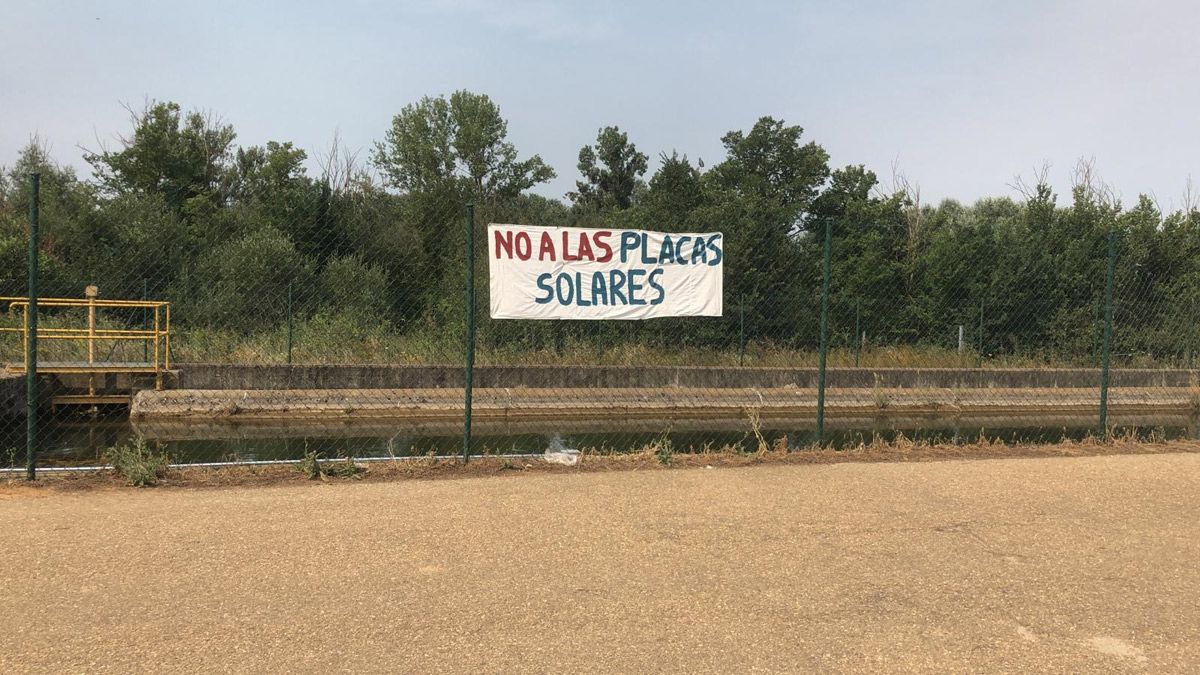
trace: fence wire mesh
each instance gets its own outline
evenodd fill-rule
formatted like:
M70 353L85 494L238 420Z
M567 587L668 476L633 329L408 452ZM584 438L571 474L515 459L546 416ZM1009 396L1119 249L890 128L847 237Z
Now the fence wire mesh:
M466 204L474 204L475 349L470 454L531 453L570 448L600 452L673 452L801 447L819 441L843 445L895 434L1052 440L1101 430L1102 380L1109 373L1107 427L1194 436L1200 400L1195 361L1200 348L1200 232L1194 203L1166 214L1147 198L1124 208L1085 174L1062 200L1041 183L1019 197L923 206L910 189L884 190L875 175L859 166L832 171L821 147L800 141L800 130L769 118L723 139L728 156L707 171L678 155L666 155L648 180L646 159L613 127L581 152L579 190L563 202L529 192L554 173L538 156L524 158L505 140L503 119L488 98L461 92L406 107L367 159L335 148L310 172L306 154L287 142L238 148L232 128L166 103L141 110L117 148L86 154L93 176L83 179L32 143L0 181L0 448L4 467L23 467L27 437L25 369L30 173L40 173L37 460L40 466L105 463L108 452L146 440L179 462L456 454L462 452L468 316ZM724 233L724 316L624 321L515 321L489 318L487 223L642 229ZM824 428L817 431L825 227L831 234Z

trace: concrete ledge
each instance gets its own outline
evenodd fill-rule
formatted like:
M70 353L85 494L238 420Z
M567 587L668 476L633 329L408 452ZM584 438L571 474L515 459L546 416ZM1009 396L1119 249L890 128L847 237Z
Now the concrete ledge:
M460 435L464 426L461 415L431 420L374 418L298 417L283 419L257 419L234 416L206 419L191 417L145 417L132 420L133 427L147 438L154 441L334 438L394 438L401 449L407 437ZM873 431L908 430L953 430L968 438L999 430L1022 428L1067 429L1096 428L1097 410L1016 416L1003 412L982 413L906 414L896 411L858 416L837 416L826 418L826 429L860 432L868 438ZM689 432L729 432L752 433L748 415L733 417L688 417L616 419L600 416L587 419L558 420L546 418L496 417L473 420L473 431L480 435L527 435L636 433ZM1189 428L1189 437L1197 437L1198 419L1193 413L1111 411L1108 420L1116 426ZM774 415L761 422L763 431L804 432L816 428L813 415L791 417Z
M579 366L566 365L482 366L474 370L476 388L651 388L674 387L697 388L816 388L817 368L646 366ZM191 364L179 366L178 388L207 390L396 389L461 388L465 384L462 365L249 365ZM829 388L1094 388L1099 387L1100 371L1092 368L1045 369L1023 368L831 368L827 372ZM1111 371L1112 387L1199 387L1200 370L1160 369L1118 369Z
M483 388L475 390L473 410L476 420L604 420L613 425L636 419L658 420L708 418L804 419L816 416L817 392L813 389L785 388L734 388L703 390L676 388L547 389L541 388ZM275 390L186 390L137 392L130 413L135 420L155 419L324 420L396 419L418 422L460 420L464 408L462 390L439 389ZM1000 388L954 389L838 389L827 392L826 415L831 418L844 417L991 415L1015 417L1098 414L1098 389L1022 389ZM1110 409L1115 413L1168 413L1185 416L1197 413L1197 399L1188 389L1123 389L1110 389Z
M85 392L93 385L100 393L129 393L143 389L155 389L155 375L152 371L148 373L132 372L100 372L95 374L75 373L53 373L42 376L42 380L48 388L56 392L71 393ZM164 388L176 388L178 384L179 370L165 370L161 372Z

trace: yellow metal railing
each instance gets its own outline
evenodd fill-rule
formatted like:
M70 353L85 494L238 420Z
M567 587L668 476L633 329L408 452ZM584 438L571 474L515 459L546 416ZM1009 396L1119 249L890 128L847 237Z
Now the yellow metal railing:
M48 361L38 360L38 373L98 374L103 373L154 373L157 388L161 389L163 373L171 367L171 314L169 302L141 300L103 300L98 298L94 287L88 287L87 298L38 298L37 303L39 315L42 309L86 309L86 324L81 326L49 327L38 325L37 341L48 340L74 342L86 346L86 360ZM0 297L0 307L4 307L9 315L20 313L20 327L0 327L0 333L20 334L22 343L21 361L8 367L24 372L27 368L24 357L29 344L28 319L28 297ZM97 326L97 311L106 309L127 311L141 309L148 314L153 311L153 327L141 329L131 328L102 328ZM96 348L101 342L141 342L147 345L142 361L98 359Z

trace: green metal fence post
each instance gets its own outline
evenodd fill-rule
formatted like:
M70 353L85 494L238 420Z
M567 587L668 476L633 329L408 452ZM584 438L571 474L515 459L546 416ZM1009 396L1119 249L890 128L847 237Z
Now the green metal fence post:
M475 299L474 276L474 224L475 220L473 204L467 203L465 211L465 222L466 244L465 250L466 280L466 328L465 353L464 422L462 459L464 464L468 462L471 443L473 379L473 368L475 353Z
M856 298L855 331L855 336L854 340L855 346L855 360L854 364L857 369L860 365L860 361L862 348L861 315L861 299Z
M745 339L745 314L744 293L740 295L739 308L739 366L744 365Z
M1105 298L1105 318L1103 339L1099 423L1099 433L1104 437L1108 437L1107 413L1109 394L1111 345L1113 326L1113 302L1115 267L1117 252L1117 235L1115 230L1110 230L1108 240L1108 259Z
M816 428L816 435L818 444L822 444L824 439L825 396L828 343L828 311L829 307L832 227L832 220L827 220L825 230L823 272L823 283L821 301L819 366L818 379L818 394Z
M293 282L289 282L287 294L287 364L291 366L293 358L294 326L293 305Z
M1188 316L1191 317L1192 334L1187 349L1187 369L1193 368L1194 349L1197 342L1197 335L1198 327L1195 318L1197 316L1196 307L1196 301L1194 296L1191 301L1191 311Z
M26 315L26 330L27 334L25 359L26 367L26 419L27 423L26 454L26 479L32 482L36 477L35 457L36 453L38 410L37 364L38 342L38 314L39 230L40 173L35 172L30 174L30 194L28 256L28 293Z

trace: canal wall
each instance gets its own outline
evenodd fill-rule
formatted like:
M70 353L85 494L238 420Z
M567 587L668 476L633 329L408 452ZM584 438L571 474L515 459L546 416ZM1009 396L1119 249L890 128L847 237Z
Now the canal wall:
M817 368L669 366L590 366L556 365L497 366L475 366L474 386L482 389L525 388L556 389L671 388L723 389L730 388L817 388ZM180 366L171 388L195 390L271 390L416 389L463 388L464 368L458 365L258 365L190 364ZM913 389L975 389L982 388L1059 389L1098 388L1101 371L1091 368L832 368L827 370L827 386L831 389L863 389L886 388ZM1200 388L1200 370L1166 369L1115 369L1110 372L1112 388Z
M0 417L23 416L25 409L25 380L23 375L13 375L0 373Z
M819 403L818 392L810 388L735 388L707 389L667 388L552 389L520 388L476 388L473 403L474 422L596 421L624 425L636 420L725 420L798 421L815 419ZM462 391L451 388L405 389L180 390L144 391L135 394L130 415L135 421L156 419L249 421L352 422L391 420L412 423L461 423L464 406ZM826 417L861 421L882 418L956 417L1009 419L1064 416L1095 419L1099 408L1098 388L1071 388L875 389L843 388L829 390L825 400ZM1193 389L1179 388L1113 388L1109 394L1111 410L1125 414L1172 415L1185 420L1200 411Z

